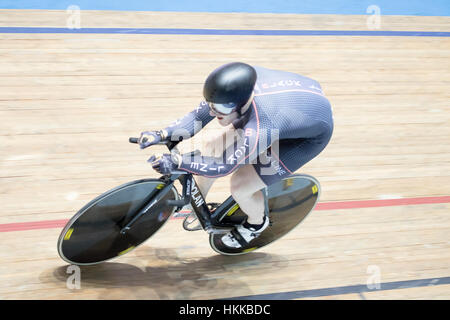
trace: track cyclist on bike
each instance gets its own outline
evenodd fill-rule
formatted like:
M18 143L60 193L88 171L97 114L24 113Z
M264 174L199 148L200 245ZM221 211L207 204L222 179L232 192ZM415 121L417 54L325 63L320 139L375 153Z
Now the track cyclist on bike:
M201 129L216 117L225 129L222 134L208 142L207 146L211 151L220 149L219 156L194 156L190 154L165 154L149 159L154 169L161 174L168 174L175 170L186 171L199 176L196 183L205 197L216 178L232 174L230 182L231 194L242 210L248 217L243 224L236 226L236 230L248 244L257 237L269 226L269 220L264 213L264 199L262 189L288 176L318 155L329 143L333 130L332 109L318 82L298 74L259 67L237 62L220 66L208 76L204 84L203 93L205 100L195 109L163 130L142 132L139 141L141 149L169 139L178 141L180 130L189 133L188 139L199 131L195 123L201 123ZM233 249L243 247L230 231L222 237L222 242Z

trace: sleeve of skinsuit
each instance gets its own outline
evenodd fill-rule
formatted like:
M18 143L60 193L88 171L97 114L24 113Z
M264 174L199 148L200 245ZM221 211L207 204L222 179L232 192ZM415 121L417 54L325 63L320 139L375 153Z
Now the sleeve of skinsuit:
M192 111L181 118L177 120L163 130L166 130L168 134L167 138L173 141L177 141L179 137L183 137L183 139L189 139L197 133L211 121L214 117L209 114L209 107L205 101L202 101L197 108Z
M237 140L224 151L221 157L219 157L184 155L180 167L180 169L194 174L212 178L215 178L228 175L243 165L251 163L256 163L256 159L259 153L257 148L265 144L270 143L267 139L267 137L262 135L259 127L259 123L255 117L252 117L245 125L242 129L236 129L239 137ZM268 146L266 146L261 152L267 149ZM266 134L271 131L265 130Z

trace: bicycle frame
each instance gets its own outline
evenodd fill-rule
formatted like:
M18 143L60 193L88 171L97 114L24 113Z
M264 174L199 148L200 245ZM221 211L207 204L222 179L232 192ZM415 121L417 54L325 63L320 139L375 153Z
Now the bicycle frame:
M160 201L172 188L175 181L179 180L183 187L181 199L175 200L167 200L166 205L174 206L178 207L176 211L179 211L184 206L190 203L197 218L202 228L209 233L223 233L231 230L236 226L232 224L221 223L219 220L223 212L229 208L234 202L231 197L221 204L212 214L207 205L205 199L197 185L195 180L192 174L184 171L175 171L170 174L163 176L159 179L166 185L158 191L159 192L148 201L121 230L121 234L125 234L140 218ZM166 145L170 151L181 141L160 143ZM130 138L130 142L137 143L137 138Z

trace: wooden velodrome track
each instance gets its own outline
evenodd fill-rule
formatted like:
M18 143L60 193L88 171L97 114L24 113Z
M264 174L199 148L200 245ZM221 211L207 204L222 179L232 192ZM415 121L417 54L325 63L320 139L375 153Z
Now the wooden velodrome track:
M216 299L233 297L270 299L450 299L450 58L450 39L446 37L376 36L289 36L104 34L0 33L0 203L0 299ZM323 153L299 171L317 177L321 183L322 193L320 205L300 226L275 244L245 256L231 257L218 256L208 245L206 232L184 232L179 219L171 219L156 236L137 249L111 262L81 268L81 289L67 288L67 264L57 255L56 242L65 221L88 201L108 189L131 180L158 176L145 161L152 153L166 151L160 147L143 151L126 141L146 129L160 129L196 107L201 98L202 84L210 70L232 60L300 73L318 80L333 105L335 121L334 137ZM306 30L366 30L367 16L270 14L231 14L82 11L81 28L176 28ZM0 27L66 27L66 11L24 10L0 10ZM433 31L450 31L450 17L382 16L380 30ZM215 183L207 200L220 201L228 195L228 177ZM218 126L215 122L204 129L213 132Z

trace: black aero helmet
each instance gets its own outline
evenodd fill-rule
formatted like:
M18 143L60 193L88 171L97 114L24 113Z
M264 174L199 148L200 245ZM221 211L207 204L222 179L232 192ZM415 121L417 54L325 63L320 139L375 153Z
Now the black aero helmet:
M251 66L247 64L238 62L234 62L222 66L213 71L207 78L204 84L203 93L205 99L214 111L223 114L229 114L236 110L238 110L247 103L251 96L256 82L257 76L255 69Z

